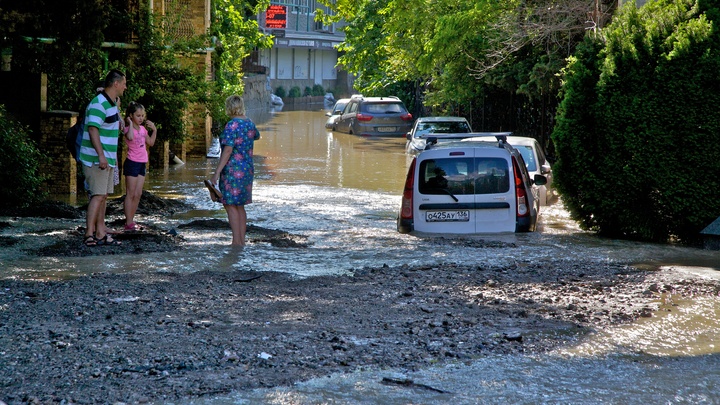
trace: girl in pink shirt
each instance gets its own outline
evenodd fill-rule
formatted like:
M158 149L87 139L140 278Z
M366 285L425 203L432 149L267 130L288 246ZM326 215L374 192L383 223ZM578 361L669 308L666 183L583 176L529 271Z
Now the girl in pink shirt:
M154 123L146 119L145 108L137 102L130 102L126 111L125 139L128 146L127 156L123 166L123 173L126 183L126 196L124 202L124 211L126 218L125 231L139 230L134 221L134 216L137 210L142 193L146 172L146 167L149 160L147 147L153 146L156 139L157 131ZM147 128L153 131L149 134Z

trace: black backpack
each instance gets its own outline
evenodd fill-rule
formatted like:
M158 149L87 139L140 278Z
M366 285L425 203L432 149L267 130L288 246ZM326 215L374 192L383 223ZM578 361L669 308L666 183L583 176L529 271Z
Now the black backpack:
M84 130L84 120L85 110L83 110L78 117L76 124L69 128L66 137L66 146L73 157L78 163L80 160L80 150L82 142Z

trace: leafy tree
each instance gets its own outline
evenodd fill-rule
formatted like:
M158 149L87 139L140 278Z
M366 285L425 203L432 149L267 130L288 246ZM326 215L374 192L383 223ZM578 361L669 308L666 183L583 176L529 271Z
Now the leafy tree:
M115 0L104 2L93 0L69 0L62 2L47 0L30 0L13 4L14 13L22 17L13 27L7 29L13 54L13 69L37 73L48 73L48 108L80 111L87 105L109 69L118 68L128 76L128 88L122 101L134 100L144 104L153 120L162 128L158 136L160 140L182 141L187 134L185 116L191 103L206 101L208 92L204 71L197 71L192 58L196 50L207 46L207 37L205 33L187 38L173 35L179 22L179 12L169 12L163 17L150 12L146 3ZM138 46L125 45L132 33L137 33ZM116 48L102 48L103 41L119 44Z
M209 109L214 122L224 122L227 118L224 111L225 99L232 94L242 95L244 91L242 61L256 48L270 48L273 42L271 37L260 32L257 22L254 16L266 10L269 4L269 0L262 0L250 2L239 0L212 0L212 18L211 33L216 50L213 56L213 65L216 71L208 109Z
M565 72L564 99L558 117L558 125L552 136L559 156L554 172L565 203L573 216L583 227L609 236L661 241L675 238L690 243L703 228L720 215L716 192L720 182L720 117L717 107L720 97L716 89L720 88L720 33L716 27L719 15L716 1L657 0L637 9L632 4L622 10L605 32L605 43L600 53L596 52L599 44L590 44L578 52Z
M5 178L0 186L0 211L7 212L28 207L45 199L45 193L40 191L44 179L40 171L39 163L46 159L30 140L29 130L7 113L4 106L0 104L0 172L4 174Z
M323 2L336 12L335 17L320 13L319 18L327 22L343 18L346 22L346 41L339 48L343 53L338 63L357 76L356 87L365 94L388 94L391 88L408 103L415 104L415 114L454 114L467 116L476 130L513 130L519 133L540 138L546 146L558 100L559 81L557 75L589 27L587 16L592 10L586 0L559 1L547 0L528 2L516 0L501 2L486 0L471 2L448 0L433 2L420 2L409 0L339 0ZM609 8L604 13L599 9L593 16L596 25L602 25L608 17Z
M92 0L67 0L62 2L46 0L30 0L19 2L1 0L0 15L10 16L13 21L0 29L0 38L3 42L3 48L11 50L13 56L12 63L13 70L35 73L47 73L49 85L48 96L48 109L58 109L79 110L85 106L102 77L107 54L102 51L101 44L106 38L105 33L109 23L115 18L124 19L125 8L117 8L116 2L103 3Z
M128 87L124 99L128 101L138 101L146 107L148 115L159 126L158 139L178 143L182 142L187 134L186 116L195 102L205 104L208 100L209 86L205 79L205 70L197 68L196 51L205 47L207 38L205 35L177 35L182 8L162 16L150 12L146 5L142 5L133 15L132 27L137 36L137 49L125 54L126 73L128 81Z

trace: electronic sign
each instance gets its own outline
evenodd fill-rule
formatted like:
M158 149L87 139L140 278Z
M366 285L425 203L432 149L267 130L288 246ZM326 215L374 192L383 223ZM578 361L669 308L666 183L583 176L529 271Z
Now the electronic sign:
M285 29L287 25L287 6L283 5L270 5L266 11L266 15L265 24L266 28L279 29Z

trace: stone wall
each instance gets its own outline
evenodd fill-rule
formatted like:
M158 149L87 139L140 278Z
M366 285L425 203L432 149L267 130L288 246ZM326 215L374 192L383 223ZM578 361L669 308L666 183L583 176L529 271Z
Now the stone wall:
M243 97L246 109L248 110L262 108L269 108L271 91L268 87L267 75L253 75L244 77L244 93Z
M324 96L303 96L301 97L285 97L283 100L285 106L290 106L310 104L324 104L325 101Z
M56 110L42 113L40 125L40 150L49 158L40 164L41 173L47 177L43 185L46 191L51 194L78 194L78 167L77 163L68 150L66 144L66 136L68 129L76 123L79 114L77 112Z
M170 150L184 161L185 155L201 157L205 156L210 146L212 138L211 130L212 126L212 120L207 111L204 105L196 104L190 106L185 116L189 136L186 139L182 150L175 145L171 145ZM204 71L207 80L211 79L210 75L211 57L210 51L196 56L193 60L196 71Z
M185 113L185 121L187 132L184 144L180 145L156 145L156 150L151 149L151 167L167 168L170 154L164 151L168 150L184 161L186 156L205 157L212 140L211 130L212 121L203 105L192 105ZM189 37L206 33L210 26L210 0L182 0L177 2L159 1L154 2L154 13L179 17L180 19L173 35L180 37ZM182 62L188 63L199 72L205 72L206 79L211 80L211 51L200 53Z

